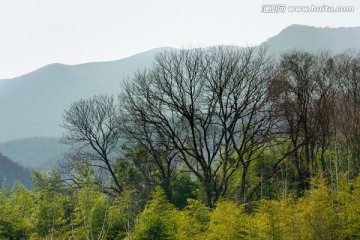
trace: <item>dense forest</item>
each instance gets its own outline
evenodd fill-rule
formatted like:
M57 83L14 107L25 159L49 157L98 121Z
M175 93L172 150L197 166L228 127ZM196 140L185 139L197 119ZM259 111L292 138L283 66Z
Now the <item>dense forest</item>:
M125 83L118 97L102 95L74 102L64 113L62 126L65 132L62 141L72 147L58 167L48 172L33 171L33 189L27 189L18 182L11 187L5 182L0 193L0 239L356 239L360 238L360 110L360 54L350 51L336 55L326 51L315 53L297 51L287 52L279 58L273 58L263 48L241 48L220 46L205 49L169 50L157 55L151 68L137 73Z

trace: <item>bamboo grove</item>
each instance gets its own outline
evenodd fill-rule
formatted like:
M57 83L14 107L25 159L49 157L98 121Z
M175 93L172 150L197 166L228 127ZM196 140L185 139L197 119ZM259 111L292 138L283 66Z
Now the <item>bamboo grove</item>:
M220 46L203 49L168 50L156 56L152 68L139 71L126 81L116 97L103 95L76 101L64 112L62 126L64 130L63 141L71 145L72 149L54 170L47 172L33 171L33 189L29 190L16 183L12 188L4 182L0 195L0 239L356 239L360 237L360 208L358 201L360 194L360 54L352 51L336 54L326 51L315 53L292 51L275 58L263 48L242 49L230 46Z

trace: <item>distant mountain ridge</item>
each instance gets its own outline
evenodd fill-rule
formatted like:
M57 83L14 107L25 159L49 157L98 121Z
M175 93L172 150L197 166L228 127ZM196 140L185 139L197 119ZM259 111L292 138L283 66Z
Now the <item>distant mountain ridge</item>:
M62 137L62 129L58 126L61 124L63 111L69 107L71 103L82 98L88 98L94 95L103 94L118 94L121 90L122 81L132 76L137 70L151 67L154 56L168 48L159 48L140 53L133 56L115 61L86 63L77 65L51 64L19 77L0 81L0 152L2 147L5 155L26 167L34 159L39 159L39 164L45 164L47 158L49 162L56 158L57 152L55 145L35 144L42 141L32 137ZM327 49L336 53L344 51L350 48L360 51L360 27L342 28L321 28L297 25L291 25L283 30L277 35L270 38L261 45L266 45L272 53L278 54L288 50L299 49L310 51L315 51ZM32 151L21 150L24 143L34 147ZM53 155L41 155L41 151L51 151ZM57 148L62 149L61 144Z
M284 29L277 35L268 39L264 44L268 46L270 51L274 53L279 54L289 50L304 50L309 51L330 50L334 53L339 53L351 49L355 49L360 50L360 27L349 27L333 28L327 27L321 28L309 26L298 25L294 24Z
M51 64L32 72L13 79L0 81L0 111L2 115L0 119L0 142L17 139L39 136L58 137L62 136L62 130L59 126L61 121L63 111L73 102L82 98L87 98L97 94L119 94L122 80L132 76L134 72L142 68L150 67L154 56L167 48L158 48L116 61L87 63L77 65ZM340 52L349 48L360 49L360 27L344 28L320 28L297 25L291 25L283 30L277 35L270 38L262 44L268 46L269 50L276 53L280 53L287 50L298 49L313 51L324 49Z
M29 168L48 168L51 164L56 165L57 162L62 159L65 153L69 150L70 146L60 143L60 138L38 137L34 137L32 138L28 138L16 140L9 141L0 143L0 152L4 156L19 164L24 167Z
M45 137L58 137L62 136L62 131L59 126L61 122L63 110L67 108L71 103L82 98L87 98L99 94L117 94L121 88L121 82L132 75L137 70L151 65L154 56L166 48L158 48L117 61L83 64L71 66L62 64L51 64L32 72L10 80L5 80L0 85L0 113L2 113L0 120L0 142L5 141L38 136Z

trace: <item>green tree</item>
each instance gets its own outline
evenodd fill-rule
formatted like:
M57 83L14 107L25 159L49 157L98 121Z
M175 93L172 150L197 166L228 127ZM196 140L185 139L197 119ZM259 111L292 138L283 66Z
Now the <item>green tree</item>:
M215 209L211 212L210 216L211 218L209 228L206 235L206 239L222 239L226 240L237 239L243 239L247 238L248 232L247 228L248 216L244 213L243 209L232 202L226 201L219 201L216 205Z
M108 235L108 239L132 239L132 232L134 228L137 215L140 213L140 208L137 202L137 197L138 195L134 193L134 190L126 189L121 196L117 197L113 202L109 209L109 223L110 227Z
M186 207L177 215L177 230L176 239L206 239L206 233L209 227L210 217L210 209L200 202L200 201L192 199L188 199L188 203Z
M45 174L35 170L33 173L34 199L35 203L34 208L32 215L31 220L33 224L33 231L32 238L57 238L61 236L67 231L66 227L67 219L65 219L64 198L64 187L60 177L59 173L54 170L47 174Z
M9 198L11 194L11 188L7 180L8 179L4 179L2 183L1 190L0 192L2 193L2 196L6 197L4 198Z
M103 194L86 186L79 190L77 194L73 220L74 230L74 234L77 239L106 239L109 227L108 220L108 202Z
M176 222L175 217L177 213L173 205L169 203L163 189L159 187L156 187L153 193L151 198L146 205L145 208L139 216L135 226L133 238L141 240L149 240L174 239L176 232Z
M356 239L360 238L360 203L358 200L360 196L360 179L359 175L356 179L349 181L347 178L347 174L343 174L340 179L337 186L337 191L333 193L335 197L333 204L335 205L336 217L335 221L337 226L337 231L339 239Z
M0 201L0 239L29 239L31 232L31 218L32 212L34 208L34 200L33 193L25 188L24 186L19 183L15 183L13 188L9 196Z
M171 192L171 197L169 200L173 205L179 209L181 209L185 207L186 206L189 199L197 199L199 196L199 190L201 189L201 185L197 182L191 179L191 177L189 173L183 172L182 173L180 169L180 172L173 181L171 186L172 194Z

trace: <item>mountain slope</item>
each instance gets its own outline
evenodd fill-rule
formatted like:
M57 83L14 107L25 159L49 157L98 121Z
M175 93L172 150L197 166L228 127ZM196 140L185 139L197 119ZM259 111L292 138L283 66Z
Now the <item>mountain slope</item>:
M355 49L360 50L360 27L336 28L319 28L310 26L292 25L283 30L277 35L268 39L267 41L262 44L268 46L270 51L277 54L290 50L304 50L309 51L330 50L335 53L339 53L349 49Z
M5 156L22 166L28 168L47 168L52 164L56 165L56 161L57 162L62 159L63 155L67 152L70 146L61 144L59 138L45 138L36 137L30 138L16 140L0 143L0 152Z
M31 175L30 171L25 169L12 161L8 158L4 156L0 153L0 184L2 184L3 180L6 179L10 185L11 187L15 181L19 181L27 187L30 188L31 186Z
M91 63L71 66L60 64L52 64L20 77L9 80L2 80L0 86L0 142L22 138L38 136L62 136L62 130L59 126L61 122L63 110L67 108L71 103L82 98L87 98L97 94L118 94L121 88L121 81L127 78L140 68L148 67L152 64L153 56L165 48L159 48L117 61L97 63Z

